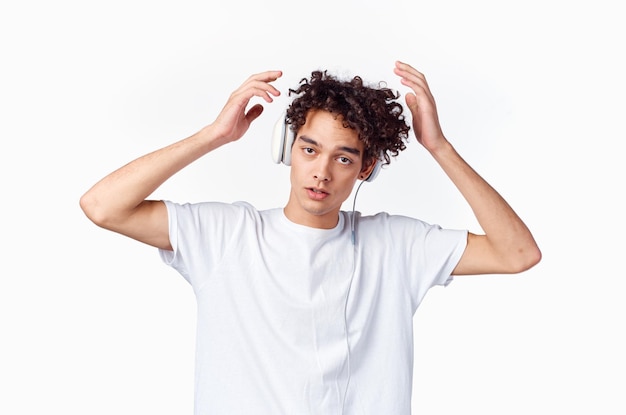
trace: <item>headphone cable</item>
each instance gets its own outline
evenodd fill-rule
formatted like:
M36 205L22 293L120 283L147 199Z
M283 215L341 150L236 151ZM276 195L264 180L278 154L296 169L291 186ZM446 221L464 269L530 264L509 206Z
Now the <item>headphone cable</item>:
M347 353L347 358L348 374L343 398L341 414L344 413L348 390L351 378L351 353L349 339L347 314L348 300L356 269L357 256L355 232L355 212L356 200L359 190L364 182L363 180L356 189L353 201L351 220L351 240L353 248L353 260L351 276L345 299L344 308L344 325Z

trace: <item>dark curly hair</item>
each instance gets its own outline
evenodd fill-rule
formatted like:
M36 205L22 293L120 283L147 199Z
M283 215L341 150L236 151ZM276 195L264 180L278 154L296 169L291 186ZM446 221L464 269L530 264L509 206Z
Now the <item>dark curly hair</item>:
M289 89L289 95L295 94L300 96L295 98L287 110L286 115L286 121L296 133L305 122L307 113L312 109L318 109L328 111L341 117L344 127L354 129L358 134L359 139L363 141L365 149L364 160L368 161L374 158L382 158L384 164L390 164L390 155L394 157L405 149L410 129L405 120L402 105L396 101L399 97L399 93L387 88L381 83L376 87L366 86L360 76L355 76L351 80L343 81L325 71L312 71L310 80L303 78L297 89Z

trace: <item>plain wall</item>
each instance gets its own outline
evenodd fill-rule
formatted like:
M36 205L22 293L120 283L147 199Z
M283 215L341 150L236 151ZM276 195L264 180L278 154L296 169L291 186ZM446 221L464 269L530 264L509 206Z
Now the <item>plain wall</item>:
M0 136L1 226L0 317L0 413L14 415L48 413L81 414L192 414L195 308L192 290L176 272L162 264L155 249L96 227L80 212L78 198L100 178L132 159L192 134L214 119L232 91L254 72L281 68L285 76L275 83L283 93L239 142L223 147L178 173L152 196L176 201L247 200L261 208L283 206L289 193L288 167L271 163L269 144L272 126L287 100L287 91L316 68L379 82L406 93L392 72L395 59L407 61L425 73L436 99L444 132L463 157L505 197L532 230L545 256L540 264L522 275L458 277L448 288L435 288L427 295L415 317L414 413L419 414L625 414L624 258L624 80L623 45L626 33L616 1L527 1L522 3L450 0L425 2L412 0L299 2L270 0L210 3L205 1L113 1L97 3L64 0L4 3L0 8ZM376 180L361 187L355 207L365 213L384 211L411 215L442 226L480 231L470 209L437 165L412 137L407 149Z

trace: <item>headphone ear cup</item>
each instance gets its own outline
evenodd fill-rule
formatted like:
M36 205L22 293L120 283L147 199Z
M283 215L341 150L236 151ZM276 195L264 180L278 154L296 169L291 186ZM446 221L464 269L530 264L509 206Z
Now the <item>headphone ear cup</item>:
M275 163L283 163L289 166L291 162L291 150L295 135L289 126L286 122L286 113L283 112L274 127L271 145L272 159Z
M286 128L284 113L279 120L275 123L271 143L271 151L272 159L276 164L281 163L284 153L285 132Z
M371 182L376 178L380 171L382 166L381 160L377 160L373 169L370 174L364 181Z
M295 134L289 126L285 124L285 130L284 147L283 160L282 160L285 165L290 166L291 164L292 147L295 140Z

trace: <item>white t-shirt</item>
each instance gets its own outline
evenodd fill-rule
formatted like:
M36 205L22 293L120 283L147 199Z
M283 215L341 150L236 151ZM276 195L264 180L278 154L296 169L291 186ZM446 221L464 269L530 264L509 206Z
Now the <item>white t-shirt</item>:
M431 286L448 284L466 245L467 231L442 229L415 219L383 213L368 217L355 216L355 244L351 236L351 212L341 212L338 224L334 229L317 229L296 224L288 220L281 209L258 211L247 203L224 204L220 203L176 204L167 201L170 241L174 251L160 251L162 259L181 273L192 284L197 300L197 322L195 415L410 415L413 360L413 315L426 292Z

